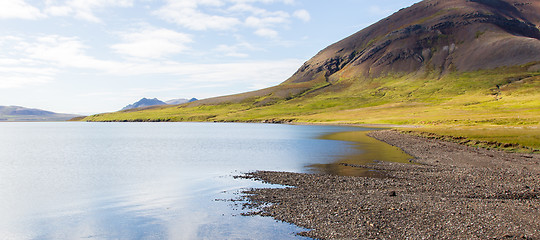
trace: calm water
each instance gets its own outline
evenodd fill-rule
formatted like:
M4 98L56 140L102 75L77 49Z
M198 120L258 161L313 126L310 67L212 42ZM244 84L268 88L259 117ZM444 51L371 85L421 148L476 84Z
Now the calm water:
M288 224L276 222L270 218L238 216L243 211L229 202L215 199L233 199L242 188L266 186L249 180L232 179L233 175L254 170L278 170L300 172L309 171L311 165L332 163L337 157L360 151L341 141L317 139L323 135L352 129L343 127L245 124L176 123L0 123L0 239L300 239L293 234L303 230Z

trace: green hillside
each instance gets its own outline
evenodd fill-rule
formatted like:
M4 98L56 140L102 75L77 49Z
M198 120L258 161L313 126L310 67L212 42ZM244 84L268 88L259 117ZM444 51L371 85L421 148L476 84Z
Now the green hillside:
M538 125L540 121L540 72L526 72L532 64L524 66L491 70L448 74L440 77L427 74L420 76L411 74L399 76L391 75L374 79L342 79L333 84L326 82L319 83L314 80L311 87L304 91L281 97L275 97L276 93L281 93L289 89L298 89L295 84L282 84L267 95L245 99L237 103L225 103L195 106L189 105L155 107L141 111L125 111L88 116L84 121L198 121L259 122L267 120L305 122L354 123L407 124L434 125L439 124L490 125Z

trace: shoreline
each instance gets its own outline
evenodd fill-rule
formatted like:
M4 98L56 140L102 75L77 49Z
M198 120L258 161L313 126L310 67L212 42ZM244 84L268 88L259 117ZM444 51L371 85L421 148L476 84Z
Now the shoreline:
M293 187L274 189L254 189L245 191L246 206L253 209L247 215L269 216L311 230L298 235L319 239L403 239L407 238L452 239L540 239L540 155L512 153L476 148L434 139L427 139L390 130L372 131L370 136L394 146L415 157L415 164L379 162L361 167L384 172L387 177L380 178L353 177L329 175L260 171L247 174L241 177Z
M323 126L341 126L354 127L375 128L387 129L396 128L420 128L420 126L416 125L410 125L388 124L371 124L349 123L345 123L333 122L329 123L319 122L292 122L288 123L284 123L284 124L295 125L305 125L310 126L308 125Z

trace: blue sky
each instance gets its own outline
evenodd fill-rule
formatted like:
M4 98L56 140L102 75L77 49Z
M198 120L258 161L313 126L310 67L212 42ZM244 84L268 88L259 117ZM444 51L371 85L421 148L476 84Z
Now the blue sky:
M325 47L370 25L400 9L414 4L417 0L390 1L344 0L335 1L325 0L40 0L0 0L0 105L13 105L44 109L58 112L88 114L115 111L143 97L165 100L196 97L200 99L255 90L275 85L287 79L306 61Z

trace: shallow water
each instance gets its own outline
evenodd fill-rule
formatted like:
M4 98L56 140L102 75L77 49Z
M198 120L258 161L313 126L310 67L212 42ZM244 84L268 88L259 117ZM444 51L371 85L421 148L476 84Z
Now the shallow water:
M333 133L363 129L331 126L301 126L256 124L168 123L0 123L0 239L246 239L299 239L294 234L303 230L289 224L276 222L270 218L238 216L243 210L232 202L215 200L235 198L240 189L267 186L250 180L233 179L233 175L255 170L272 170L302 172L314 171L313 165L325 166L345 156L356 156L362 151L348 142L318 138Z
M386 161L404 163L409 163L414 157L404 152L400 149L367 136L368 131L356 131L337 132L321 136L320 139L343 141L346 141L353 148L359 150L354 153L340 154L335 157L333 162L324 164L317 163L307 166L312 168L313 172L337 175L346 176L380 177L386 177L385 173L371 170L366 168L360 167L372 164L378 161Z

